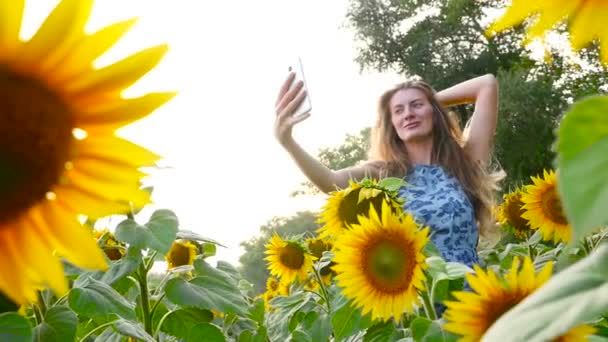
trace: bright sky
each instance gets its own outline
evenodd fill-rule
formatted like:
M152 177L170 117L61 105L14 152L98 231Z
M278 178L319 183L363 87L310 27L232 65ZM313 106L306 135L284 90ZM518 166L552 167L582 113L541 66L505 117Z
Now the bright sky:
M242 251L238 244L258 234L259 227L275 216L289 216L300 210L318 210L322 204L322 198L290 198L289 194L305 179L273 137L274 103L278 89L286 74L288 62L298 55L302 58L313 106L313 115L295 128L295 137L309 152L316 154L318 148L338 145L348 133L355 133L374 122L376 101L382 91L400 79L392 74L360 73L355 61L354 34L344 27L348 0L262 0L258 1L136 0L97 0L88 28L92 31L114 22L135 16L141 17L133 30L95 64L106 65L141 49L164 42L169 43L171 49L159 66L126 92L124 96L134 96L145 92L175 90L179 95L150 116L123 130L120 134L164 156L163 164L171 168L155 172L146 183L155 186L153 199L155 204L141 214L146 216L154 208L174 209L180 220L180 228L192 230L225 244L228 248L219 248L217 258L236 264ZM28 0L22 37L30 37L58 0Z

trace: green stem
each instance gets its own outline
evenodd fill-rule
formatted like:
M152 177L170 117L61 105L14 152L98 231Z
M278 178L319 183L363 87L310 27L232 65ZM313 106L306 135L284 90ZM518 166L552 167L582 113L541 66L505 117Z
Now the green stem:
M155 312L162 300L165 296L164 292L159 299L154 304L150 312L150 317L153 318Z
M38 300L38 304L37 304L43 316L44 316L47 310L47 307L44 299L41 292L39 290L37 294Z
M108 322L101 325L93 329L82 338L81 337L80 342L85 341L86 341L86 339L94 333L108 326L112 325L115 321L111 321L113 322Z
M43 321L43 316L37 304L32 304L32 309L34 313L36 319L37 325L42 323Z
M313 270L318 283L319 284L325 300L327 307L327 312L330 313L331 311L329 296L321 277L319 273L315 267L313 267Z
M157 326L153 336L155 339L157 338L161 328L164 322L164 321L168 316L168 315L172 313L174 311L168 311L160 320Z
M423 300L423 305L425 309L425 313L426 313L428 319L432 320L436 320L437 315L436 314L433 304L430 299L428 293L428 285L425 281L425 290L420 294Z
M138 276L140 291L140 296L145 330L148 334L152 334L151 317L150 313L151 313L148 293L147 274L147 267L142 263L139 268Z

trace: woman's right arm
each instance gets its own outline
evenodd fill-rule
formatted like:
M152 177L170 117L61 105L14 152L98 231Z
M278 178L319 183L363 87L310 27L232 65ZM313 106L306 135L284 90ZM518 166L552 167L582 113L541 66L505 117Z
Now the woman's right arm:
M275 135L280 144L285 148L300 169L309 180L322 191L326 193L339 189L347 187L350 179L359 180L366 176L378 178L376 169L370 165L366 164L336 171L331 170L303 149L293 138L292 133L292 129L294 125L310 117L310 113L303 114L294 118L293 113L306 96L305 90L302 90L302 83L298 82L294 88L289 90L290 86L293 81L295 74L290 73L280 90L275 109L276 113L275 128L274 126Z

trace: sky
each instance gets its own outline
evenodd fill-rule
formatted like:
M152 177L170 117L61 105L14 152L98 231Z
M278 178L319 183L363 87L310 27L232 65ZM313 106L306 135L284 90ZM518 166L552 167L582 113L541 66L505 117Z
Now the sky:
M123 93L126 98L154 91L178 91L178 96L146 118L120 130L118 134L154 151L164 157L161 170L154 170L145 183L154 186L153 202L137 219L143 224L154 209L167 208L177 213L181 229L191 230L220 242L228 248L218 248L216 260L224 260L236 265L242 250L239 243L258 235L260 227L276 216L290 216L299 211L321 209L325 196L293 198L289 196L305 178L273 136L274 104L280 86L287 74L288 63L301 56L313 107L312 116L294 128L294 137L309 153L316 154L319 148L339 145L347 134L356 134L363 128L373 125L377 98L387 88L399 81L398 75L390 73L362 72L354 60L356 56L354 33L346 25L347 0L262 0L258 1L134 0L97 0L87 30L92 32L111 23L136 16L140 19L131 31L94 64L98 67L110 64L141 49L162 43L169 43L169 51L159 66ZM21 37L30 37L58 0L28 0ZM100 223L112 228L122 219L113 218Z

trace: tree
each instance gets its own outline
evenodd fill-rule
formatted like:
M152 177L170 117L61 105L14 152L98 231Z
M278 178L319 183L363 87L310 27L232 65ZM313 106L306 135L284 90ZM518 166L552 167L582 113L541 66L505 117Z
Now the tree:
M496 74L500 82L500 117L495 140L495 156L508 176L502 189L507 190L529 180L529 176L537 174L546 168L551 168L554 157L551 147L554 140L553 132L565 108L575 99L598 91L598 87L605 85L608 74L595 58L598 50L594 47L586 50L578 60L567 57L559 46L548 46L546 53L550 63L538 62L533 59L530 51L523 47L523 28L519 27L489 38L484 35L484 22L488 22L487 14L504 5L504 1L496 0L480 1L470 0L351 0L347 18L348 24L355 30L359 48L357 60L361 67L382 71L390 69L398 71L408 77L419 76L437 89L442 89L469 78L487 73ZM472 106L459 106L454 109L459 114L463 125L472 115Z
M266 281L269 276L264 253L266 249L265 246L275 233L279 234L282 238L307 233L312 237L319 226L316 222L317 218L315 213L307 211L297 212L294 216L288 217L274 217L264 225L260 227L260 235L240 244L245 250L239 259L240 263L240 271L244 278L253 284L255 293L260 293L265 291Z

